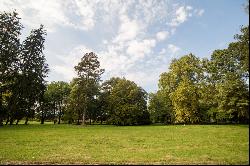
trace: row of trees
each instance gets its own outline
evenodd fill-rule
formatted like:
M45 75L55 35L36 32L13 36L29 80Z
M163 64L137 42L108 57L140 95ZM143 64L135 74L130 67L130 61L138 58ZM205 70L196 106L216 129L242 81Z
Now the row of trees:
M29 119L34 118L41 120L41 125L47 120L60 124L62 120L69 123L84 124L86 120L105 122L110 124L123 125L149 124L149 114L147 110L147 94L142 88L137 86L135 83L124 78L112 78L101 85L101 76L104 72L104 69L100 69L100 63L96 54L92 52L84 55L79 63L75 67L78 76L72 80L70 84L62 81L54 82L47 84L45 80L49 71L43 51L46 32L42 25L37 29L32 30L30 34L24 41L20 41L20 37L23 26L20 22L17 12L9 13L4 12L0 14L0 99L0 125L3 125L3 123L12 125L14 122L18 123L21 119L25 119L25 124L27 124Z
M249 121L249 104L248 100L249 94L249 26L241 27L241 33L235 36L236 41L229 44L227 49L219 50L215 50L209 59L201 59L192 54L187 55L172 61L168 71L161 74L159 82L159 90L155 93L151 93L148 95L146 91L131 81L122 78L114 77L103 82L101 80L101 75L105 72L100 67L100 63L96 54L92 52L86 53L75 67L78 76L69 83L60 81L47 84L45 80L48 73L48 66L45 58L43 54L44 42L46 33L42 26L38 29L32 30L30 35L22 42L20 40L21 31L23 27L20 22L17 13L0 13L0 77L0 125L4 124L13 124L15 120L17 125L21 119L25 119L26 125L30 118L40 119L42 125L47 120L60 124L63 120L64 123L86 124L86 120L90 124L95 122L118 125L140 125L154 123L163 123L167 124L182 123L212 123L227 122L244 123Z
M159 82L159 89L156 94L151 93L150 96L149 109L151 113L153 122L172 123L197 123L226 122L245 123L249 121L249 83L248 85L249 77L249 26L241 27L241 34L235 35L236 41L229 44L228 48L221 50L215 50L212 54L210 59L200 59L192 54L184 56L179 59L174 59L170 65L169 71L161 74Z
M87 119L90 125L93 122L100 122L101 124L105 121L106 124L124 125L135 125L150 124L150 116L147 110L147 92L133 82L122 78L114 77L100 84L100 77L104 70L100 69L100 65L95 54L92 52L84 55L80 63L75 68L78 73L78 77L73 79L70 84L60 81L49 84L45 93L45 98L49 100L43 102L48 107L44 107L38 116L43 123L45 119L52 120L58 119L58 125L62 116L63 121L67 123L85 124Z

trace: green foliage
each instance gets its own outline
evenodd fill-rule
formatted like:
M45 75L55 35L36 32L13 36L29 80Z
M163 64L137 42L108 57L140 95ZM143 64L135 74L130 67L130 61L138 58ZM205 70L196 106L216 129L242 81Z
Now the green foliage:
M175 113L175 122L180 123L198 123L203 122L207 123L214 122L230 122L245 123L249 121L249 115L248 111L249 105L248 99L249 95L249 85L247 82L249 78L249 27L247 26L241 28L241 34L235 35L236 42L230 43L227 49L219 50L215 50L211 56L211 60L205 59L201 60L193 55L192 54L184 56L179 59L174 59L170 65L169 71L161 74L159 82L159 92L165 95L165 100L171 100L173 112ZM170 104L164 104L158 96L157 102L155 96L151 102L150 108L152 108L152 103L158 103L158 105L153 107L158 109L168 107Z
M197 88L190 80L186 79L184 79L179 85L176 90L172 93L170 94L170 98L171 98L175 114L175 122L178 123L196 123L200 121L199 112L199 104L197 100L198 100L199 96Z
M0 116L0 124L2 124L2 117L7 118L7 124L9 120L11 125L15 119L19 120L17 122L25 116L27 122L29 118L34 116L34 112L35 104L43 95L45 88L45 82L44 78L47 76L48 70L48 66L45 61L45 56L43 55L44 43L46 33L42 25L37 29L32 30L29 36L21 44L19 38L23 27L19 20L17 12L10 13L0 13L0 41L1 45L0 52L0 75L1 73L0 82L0 114L5 109L5 116ZM3 101L3 95L7 93L10 94L6 99L8 100Z
M81 59L81 60L76 67L75 65L75 70L77 71L78 77L73 80L72 85L72 89L70 93L70 97L69 101L68 112L65 116L71 119L77 120L77 124L80 124L80 118L82 121L83 126L85 123L86 116L91 119L95 114L94 111L96 110L95 107L96 103L97 103L96 99L99 94L99 90L100 90L99 86L100 78L104 71L104 69L100 69L100 63L96 54L92 52L88 53L86 53Z
M63 115L66 108L66 102L71 89L70 88L69 84L66 82L60 81L56 81L58 82L53 81L48 85L44 95L44 102L48 105L47 109L40 109L38 113L39 115L43 115L43 112L40 111L51 112L48 114L53 115L53 118L50 115L50 119L53 119L54 121L55 124L56 120L58 116L58 124L60 124L61 120L61 118ZM43 121L47 118L44 119L44 116L40 116L41 121Z
M161 123L170 124L174 122L174 112L173 112L171 100L170 101L169 95L167 95L161 91L158 91L158 92L154 94L155 93L150 93L149 96L149 104L148 108L150 113L151 119L153 123Z
M209 75L209 83L214 89L212 93L214 97L212 99L214 102L213 107L217 106L218 121L229 122L249 122L249 116L248 112L249 104L248 100L249 94L249 85L246 81L248 80L249 74L249 66L248 62L249 56L249 37L248 27L243 27L241 31L242 33L235 36L238 41L230 43L227 49L214 51L211 57L211 59L206 67Z
M240 79L232 76L225 82L217 85L218 93L216 96L217 98L219 111L227 115L228 116L227 120L237 122L241 121L242 122L247 122L249 118L249 111L248 113L249 105L249 94L247 85Z
M198 90L201 85L202 80L204 79L202 63L199 58L195 57L192 53L188 55L184 56L179 59L174 59L170 65L168 73L161 74L159 82L160 93L165 94L165 100L170 100L172 104L172 111L174 112L175 122L178 123L196 123L200 121L199 104L199 99L200 95ZM170 105L162 104L166 107Z
M15 12L11 13L1 12L0 15L0 44L1 42L0 49L0 72L1 76L0 79L1 87L1 91L3 91L5 86L4 85L9 82L8 81L12 80L15 75L17 71L18 59L18 55L20 51L20 42L19 38L21 34L21 30L23 27L21 23L20 22L20 18L18 18L18 14Z
M32 30L30 35L25 39L22 45L22 48L20 56L20 75L18 84L19 86L17 90L17 91L21 93L20 95L22 99L22 105L23 103L25 108L24 108L26 116L26 118L32 118L34 115L34 110L32 109L34 106L35 102L41 100L45 91L46 88L45 83L46 83L44 78L47 76L49 70L48 69L48 64L46 64L46 60L44 54L43 56L44 43L45 39L44 37L46 34L45 30L44 30L42 24L39 29Z
M238 60L239 64L241 67L242 73L243 73L245 77L249 77L249 26L250 25L241 27L241 34L236 34L235 36L235 40L236 38L237 42L230 43L228 49L231 53L233 57L234 57Z
M125 79L125 78L121 79L117 78L111 78L110 80L105 83L104 84L108 87L109 87L106 93L110 93L108 97L109 113L108 111L109 117L108 122L117 125L137 125L148 124L150 123L149 116L146 103L147 95L146 91L139 87L133 82ZM109 86L106 85L109 84Z
M10 92L13 86L15 77L17 75L18 65L19 60L18 59L18 55L20 51L20 44L19 37L21 33L21 30L23 27L20 22L20 18L19 20L18 15L16 12L11 13L1 12L0 15L0 69L0 125L2 125L3 119L6 118L7 114L10 114L8 107L8 104L6 104L7 100L3 96L7 93L12 94Z
M159 86L160 90L163 90L169 93L170 93L176 90L176 89L182 80L187 79L196 84L197 82L198 84L203 77L203 72L201 64L199 58L195 57L193 54L189 54L189 55L184 56L177 60L177 59L172 60L172 61L169 68L169 71L170 72L161 74L159 82Z

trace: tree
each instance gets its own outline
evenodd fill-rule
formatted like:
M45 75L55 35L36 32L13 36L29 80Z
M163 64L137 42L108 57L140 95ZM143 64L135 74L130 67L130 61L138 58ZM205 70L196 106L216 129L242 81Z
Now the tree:
M195 57L192 53L188 55L184 56L179 59L174 59L171 63L169 68L169 72L161 74L159 82L159 86L160 90L158 91L162 94L165 94L165 100L171 100L172 106L174 112L175 122L180 123L196 123L200 121L200 94L198 90L201 86L202 81L204 78L204 72L203 68L202 63L199 58ZM165 104L164 103L165 107L169 107L169 104Z
M0 14L0 69L0 124L1 126L4 119L3 119L9 112L6 101L3 96L7 94L11 95L12 94L10 88L11 88L18 69L18 56L20 49L20 44L19 37L21 33L21 29L23 28L22 24L20 22L20 18L18 18L18 14L15 12L10 13L2 12Z
M45 120L54 120L54 111L53 113L54 107L53 102L51 102L52 100L51 101L51 97L47 92L46 94L47 90L44 94L45 95L41 98L36 107L36 116L39 120L40 118L41 124L44 124Z
M218 114L221 114L225 116L221 118L221 116L217 119L220 120L224 121L247 123L249 120L249 93L248 88L244 81L238 78L234 75L231 75L225 82L221 83L216 86L216 89L218 89L218 93L216 96L218 103Z
M75 121L73 120L77 120L77 124L80 124L80 121L82 117L82 111L84 108L84 102L83 104L84 98L84 93L81 93L80 88L78 83L77 85L77 80L75 79L73 79L70 86L71 86L71 89L69 97L67 101L67 110L65 114L64 115L64 119L69 121L67 122L71 123Z
M29 118L34 116L34 110L35 104L38 99L42 97L45 89L45 78L48 72L48 66L45 59L43 53L45 37L46 33L42 26L38 29L32 30L30 35L26 38L21 45L19 39L21 33L20 32L23 27L18 18L16 12L12 13L1 13L0 16L0 34L1 45L0 52L1 50L0 67L0 74L1 72L0 83L1 88L0 91L0 112L5 109L5 116L7 119L6 125L9 121L11 125L16 119L18 121L24 117L26 117L26 125ZM9 96L3 102L3 96L6 92ZM2 118L0 118L0 122L2 125ZM4 109L1 107L5 106Z
M172 93L170 94L170 98L171 98L175 114L175 122L180 123L195 123L200 122L199 111L199 105L198 100L199 96L197 87L191 81L187 79L184 79L179 85L176 90Z
M84 100L77 101L76 105L84 105L82 106L82 110L80 110L82 117L82 124L85 125L85 120L88 107L88 106L94 99L99 92L99 84L101 77L101 76L104 72L104 69L100 69L100 63L96 54L92 52L88 53L86 53L81 59L81 63L80 61L76 67L75 65L75 69L78 75L78 77L76 80L76 84L74 90L78 91L73 93L80 93L84 95L84 96L80 98Z
M174 114L171 101L168 94L163 93L163 91L158 91L154 94L155 93L150 93L149 96L149 104L148 108L150 113L151 118L153 122L154 123L158 123L158 122L162 123L169 124L174 122Z
M48 64L46 64L46 60L44 55L43 54L45 37L44 39L45 34L46 36L46 31L44 30L42 24L39 29L32 30L31 33L22 44L22 50L20 58L21 62L20 67L20 71L21 73L19 85L20 87L19 92L22 93L21 96L23 98L22 102L24 103L25 101L25 113L26 119L25 124L27 124L29 118L33 117L34 115L34 110L32 110L32 107L34 107L35 102L40 100L42 98L46 88L45 83L46 83L45 78L47 75L49 70L48 69Z
M139 87L133 82L125 79L126 78L120 79L115 78L117 79L111 79L110 82L114 82L113 86L110 89L110 94L108 98L108 102L110 110L109 115L109 120L108 118L109 123L111 123L117 125L137 125L148 124L150 123L150 119L146 103L147 95L146 91Z
M112 113L112 104L110 102L110 98L111 92L115 86L119 81L122 78L117 77L113 77L109 79L102 83L101 87L101 91L100 95L98 99L99 107L98 105L99 111L99 118L98 118L101 122L106 121L111 118L110 117Z
M232 121L239 122L239 120L247 121L248 117L248 101L247 101L249 90L248 86L245 80L246 74L247 73L244 65L245 61L240 58L242 54L240 54L237 43L230 43L228 48L223 50L215 50L212 55L211 59L208 63L207 70L210 83L214 89L213 94L214 98L212 99L217 102L213 104L217 109L217 111L213 113L217 117L215 121ZM245 118L241 117L245 114ZM247 50L245 53L247 54Z
M64 112L62 111L66 109L66 102L67 98L70 93L70 87L68 83L63 81L56 81L58 82L52 81L47 87L47 91L46 89L45 95L47 95L50 103L52 104L52 108L51 112L53 112L54 118L54 124L56 121L56 117L58 117L58 124L62 123L61 122L61 117L62 117Z

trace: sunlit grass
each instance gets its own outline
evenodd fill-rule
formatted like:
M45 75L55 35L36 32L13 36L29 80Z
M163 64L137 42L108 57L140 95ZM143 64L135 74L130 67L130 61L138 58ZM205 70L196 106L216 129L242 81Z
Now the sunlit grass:
M67 124L58 125L44 124L46 125L31 124L29 125L21 125L5 126L0 128L0 164L24 164L41 163L80 164L249 164L249 126L245 125L199 125L143 126L137 126L121 127L102 125L87 126L65 125Z

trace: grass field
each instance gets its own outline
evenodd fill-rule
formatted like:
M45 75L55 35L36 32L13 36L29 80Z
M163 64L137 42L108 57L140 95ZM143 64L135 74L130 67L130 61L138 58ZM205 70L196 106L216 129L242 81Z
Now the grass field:
M5 126L0 128L0 164L249 164L249 125L197 125L143 126L134 126L122 127L103 125L104 126L97 125L84 127L80 126L64 124L60 125L44 124L46 125L31 124L29 125L21 125Z

